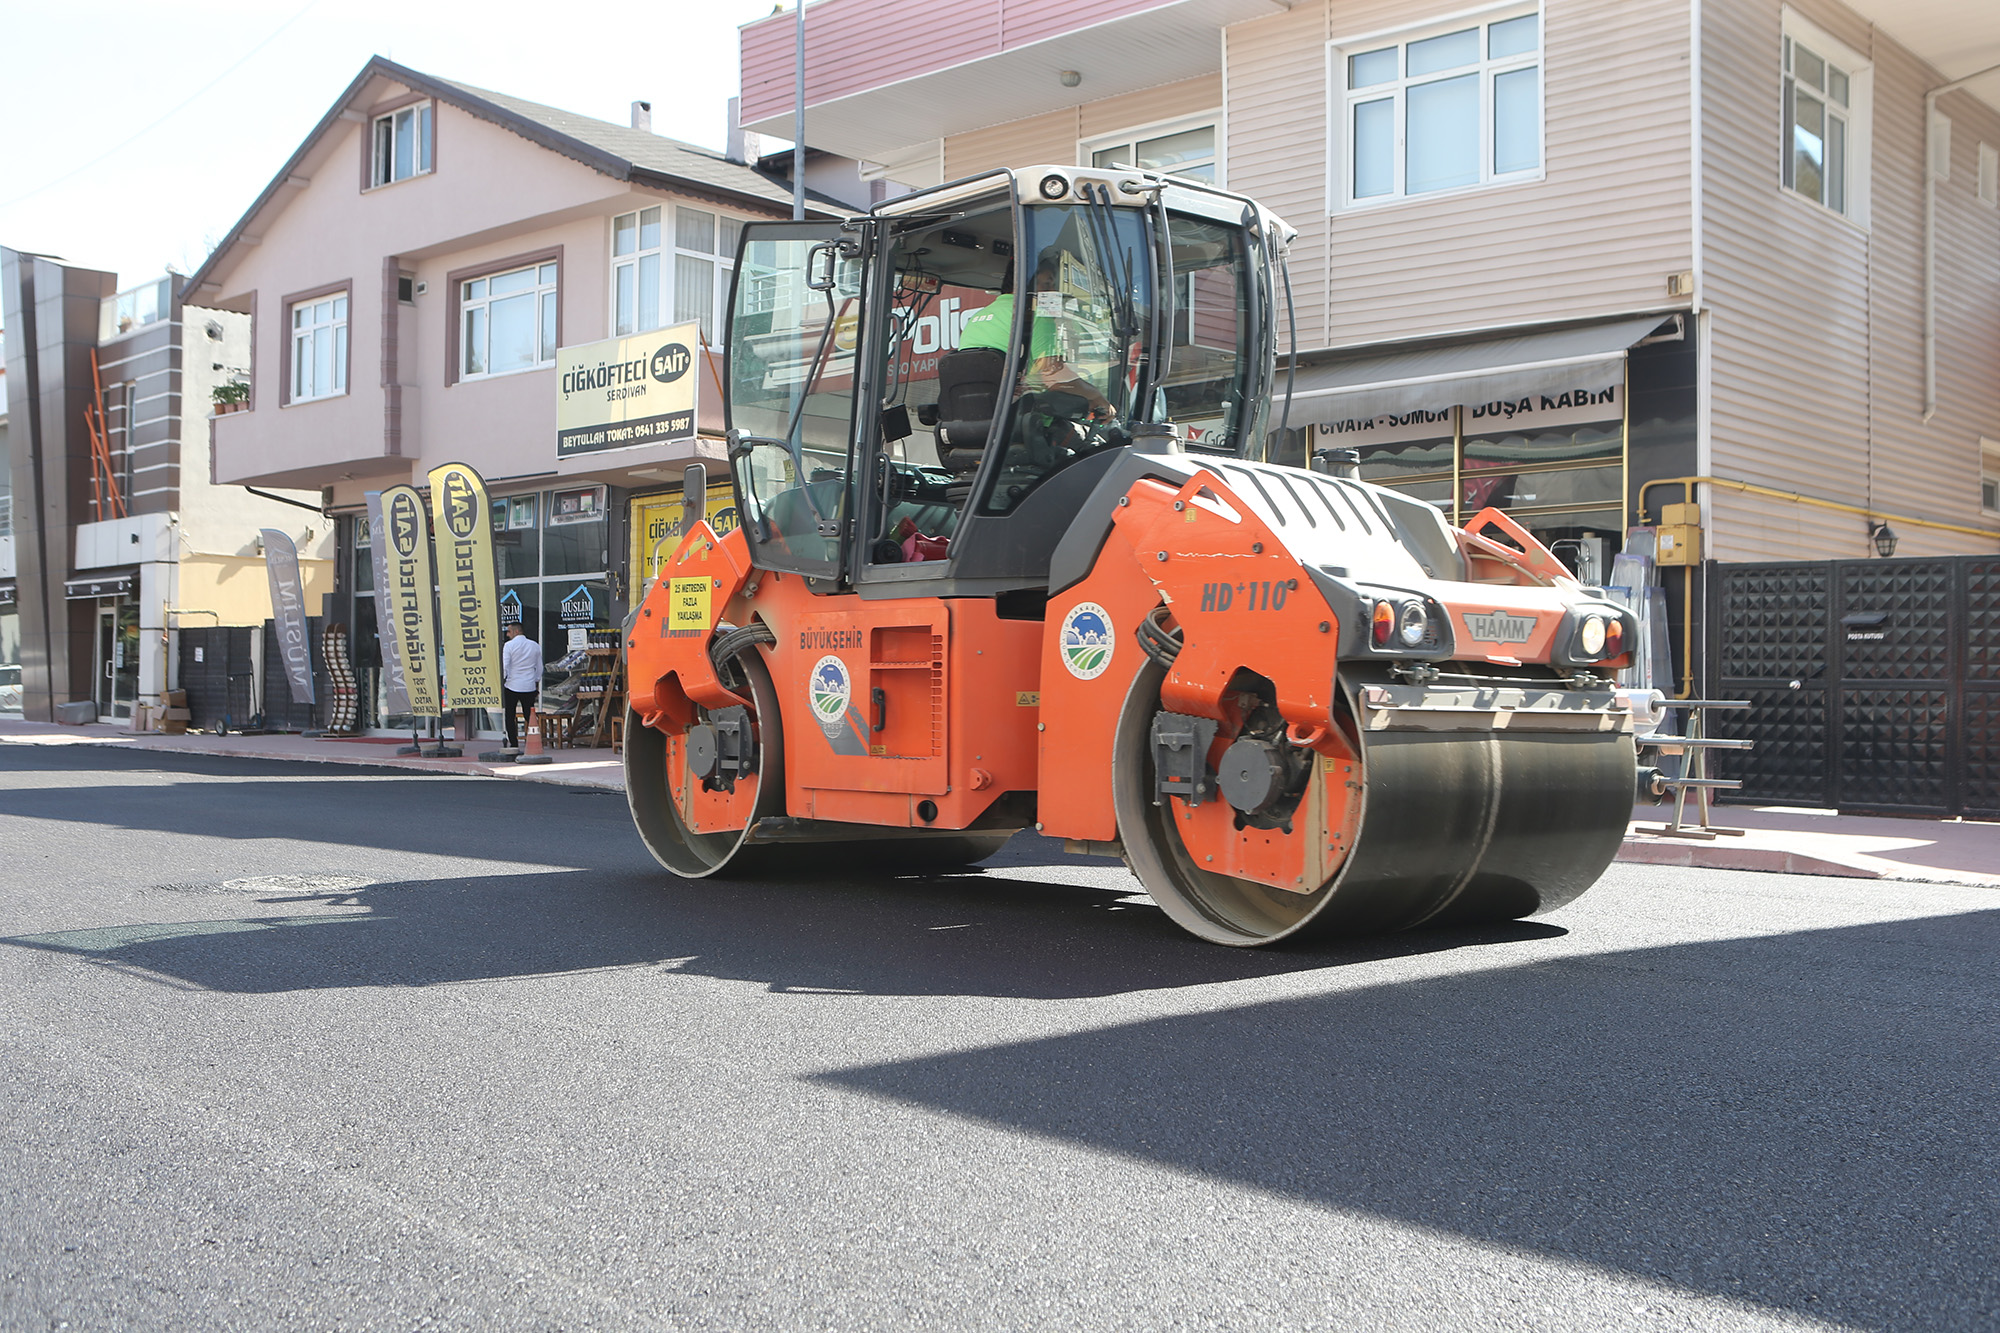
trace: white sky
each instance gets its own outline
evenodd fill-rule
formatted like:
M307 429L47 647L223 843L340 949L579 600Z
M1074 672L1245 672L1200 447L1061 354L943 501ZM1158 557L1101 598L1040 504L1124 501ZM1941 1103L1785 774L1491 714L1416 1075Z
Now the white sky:
M0 123L10 127L0 168L0 244L118 273L125 287L174 267L189 273L236 221L373 54L415 69L625 124L631 100L651 100L656 133L720 149L726 132L726 101L738 87L737 26L773 12L774 0L667 0L663 3L555 5L503 0L451 4L435 0L115 0L87 6L60 0L0 0L9 59L0 87Z

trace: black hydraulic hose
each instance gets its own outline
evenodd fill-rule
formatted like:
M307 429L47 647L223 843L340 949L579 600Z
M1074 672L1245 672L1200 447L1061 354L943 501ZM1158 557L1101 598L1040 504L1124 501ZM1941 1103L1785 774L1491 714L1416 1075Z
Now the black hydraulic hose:
M1159 621L1168 608L1161 606L1142 617L1135 628L1135 635L1143 652L1153 661L1170 670L1173 666L1183 646L1184 634L1179 628L1169 631Z
M733 660L744 651L756 645L775 645L777 640L773 631L762 622L755 622L747 626L726 631L718 636L710 646L710 657L719 678L731 673Z

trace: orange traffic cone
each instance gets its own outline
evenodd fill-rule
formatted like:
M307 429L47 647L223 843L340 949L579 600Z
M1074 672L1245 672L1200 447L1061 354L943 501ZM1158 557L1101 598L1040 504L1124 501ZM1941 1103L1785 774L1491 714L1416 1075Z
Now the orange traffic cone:
M528 711L527 726L524 741L525 751L514 760L518 764L546 764L552 762L551 757L543 753L541 728L539 722L539 710L531 707Z

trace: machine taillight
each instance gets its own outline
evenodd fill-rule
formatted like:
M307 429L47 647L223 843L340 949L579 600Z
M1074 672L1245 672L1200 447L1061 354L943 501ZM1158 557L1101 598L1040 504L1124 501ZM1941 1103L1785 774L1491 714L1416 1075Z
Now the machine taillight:
M1396 624L1397 616L1394 606L1386 601L1377 601L1372 614L1372 636L1374 644L1378 647L1387 647Z

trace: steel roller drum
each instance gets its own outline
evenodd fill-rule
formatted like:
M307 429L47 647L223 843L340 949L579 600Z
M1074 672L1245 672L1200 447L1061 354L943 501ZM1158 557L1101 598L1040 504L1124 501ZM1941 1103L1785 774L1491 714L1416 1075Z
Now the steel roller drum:
M1496 725L1478 726L1476 710L1441 727L1362 726L1362 811L1353 849L1332 879L1313 893L1293 893L1203 871L1192 862L1173 826L1171 808L1152 805L1152 768L1142 740L1164 672L1151 666L1136 678L1120 720L1115 798L1127 861L1160 906L1180 925L1213 942L1244 946L1329 935L1361 935L1424 925L1506 920L1547 912L1573 901L1601 875L1619 849L1630 815L1636 758L1632 736L1623 729L1584 730L1593 699L1562 700L1561 719L1499 711Z

